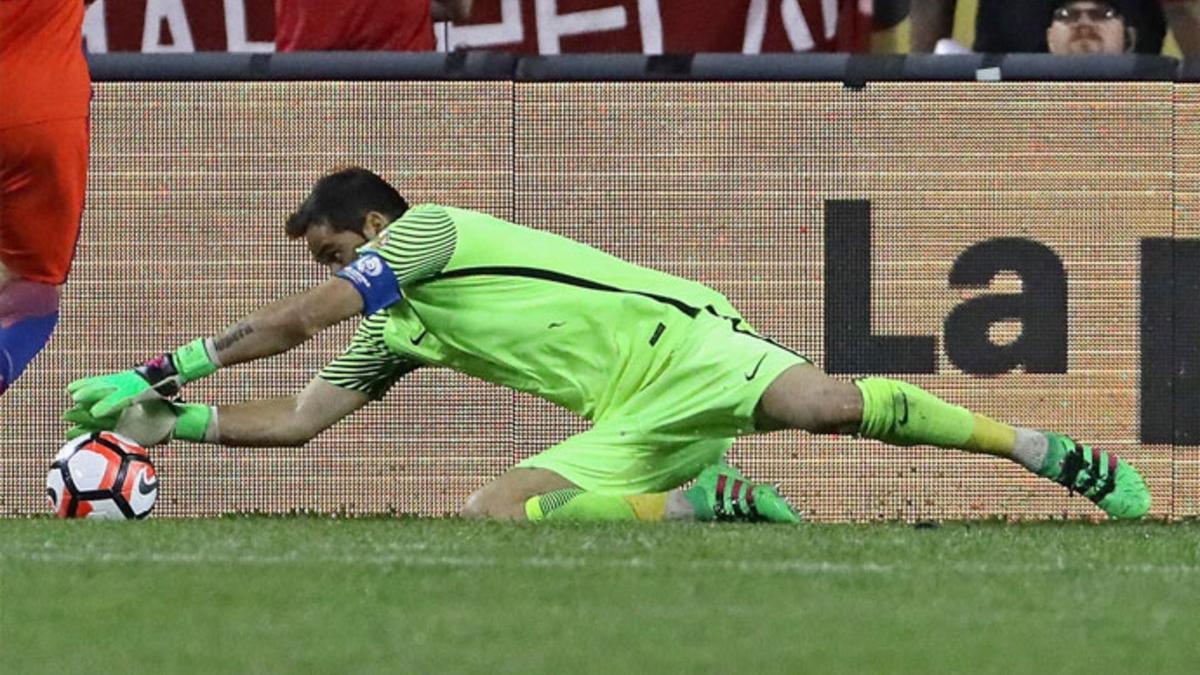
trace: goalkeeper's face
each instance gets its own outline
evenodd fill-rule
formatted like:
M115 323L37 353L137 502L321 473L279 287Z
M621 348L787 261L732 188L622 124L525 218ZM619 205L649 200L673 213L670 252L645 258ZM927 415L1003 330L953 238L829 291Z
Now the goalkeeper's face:
M336 273L358 257L358 248L364 245L381 231L380 221L386 223L386 219L381 215L372 212L366 217L362 231L346 230L338 230L327 223L316 224L309 227L304 236L314 261L324 266L332 273Z

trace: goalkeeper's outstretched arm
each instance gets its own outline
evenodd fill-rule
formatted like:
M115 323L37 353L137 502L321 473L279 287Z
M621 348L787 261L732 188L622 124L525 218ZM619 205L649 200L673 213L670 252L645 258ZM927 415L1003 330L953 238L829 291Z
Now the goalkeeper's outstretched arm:
M337 276L299 294L275 301L254 312L219 336L197 339L169 354L160 355L131 370L79 379L70 383L67 389L75 404L84 408L90 416L103 417L117 413L134 403L174 397L185 383L205 377L220 368L283 353L299 345L324 329L361 313L364 306L362 296L349 281Z
M334 386L317 376L300 393L286 397L252 401L231 405L218 406L204 440L227 446L301 446L337 422L361 408L370 400L367 394Z
M299 393L286 397L257 400L217 407L200 404L153 400L127 407L120 414L103 417L94 416L80 405L66 412L63 419L75 425L65 434L69 438L104 430L116 431L147 447L178 439L230 446L301 446L337 422L359 409L370 400L368 394L338 387L317 376Z

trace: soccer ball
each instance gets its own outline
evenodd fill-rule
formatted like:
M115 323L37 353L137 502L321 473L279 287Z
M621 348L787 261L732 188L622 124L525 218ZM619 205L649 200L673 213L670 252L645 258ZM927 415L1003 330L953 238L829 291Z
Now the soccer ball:
M55 514L61 518L140 519L150 514L157 496L158 483L155 471L146 450L134 441L113 432L103 431L74 439L63 446L54 459L47 475L47 494Z

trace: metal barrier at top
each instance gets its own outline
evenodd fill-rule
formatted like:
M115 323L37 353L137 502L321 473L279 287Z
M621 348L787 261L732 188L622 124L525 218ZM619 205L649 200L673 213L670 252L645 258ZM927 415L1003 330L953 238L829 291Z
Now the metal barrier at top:
M892 55L822 54L771 54L767 55L703 54L648 56L637 54L578 54L554 56L527 56L493 51L468 51L451 53L327 52L264 54L203 53L187 54L92 54L88 57L94 81L237 81L338 80L342 81L453 80L538 82L607 81L829 81L860 87L875 81L1159 81L1200 82L1200 60L1183 61L1161 56L1133 55L1060 56L1044 54Z

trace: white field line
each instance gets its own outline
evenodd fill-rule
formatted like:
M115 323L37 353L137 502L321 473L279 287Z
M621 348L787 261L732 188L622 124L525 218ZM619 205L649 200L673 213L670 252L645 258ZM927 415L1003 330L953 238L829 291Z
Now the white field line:
M1060 572L1096 572L1138 575L1190 575L1200 573L1200 565L1170 564L1079 565L1060 560L1055 564L1017 564L961 563L917 565L902 563L850 562L810 560L749 561L728 559L718 560L666 562L644 558L612 559L538 556L500 560L484 557L444 555L382 554L351 555L337 554L307 555L300 553L290 555L216 554L199 552L134 554L130 553L89 552L78 554L62 551L9 551L0 554L0 562L11 561L49 563L186 564L267 566L321 564L463 569L486 569L537 568L570 570L592 568L683 570L695 571L712 570L759 574L791 574L803 576L829 574L997 574L1020 575Z

